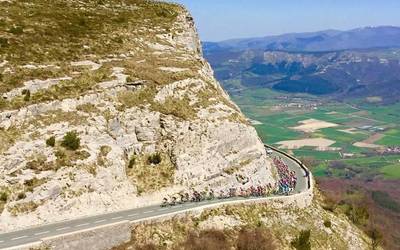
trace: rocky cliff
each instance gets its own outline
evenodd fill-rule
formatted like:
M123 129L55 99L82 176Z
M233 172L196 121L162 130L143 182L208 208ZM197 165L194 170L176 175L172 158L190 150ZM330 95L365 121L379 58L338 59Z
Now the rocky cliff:
M265 154L262 144L255 131L215 80L209 64L203 59L200 44L192 18L186 10L179 5L140 0L109 0L91 1L59 0L51 1L41 0L23 1L9 0L0 2L0 158L0 232L28 226L159 203L164 196L187 190L224 189L235 186L274 183L276 174Z

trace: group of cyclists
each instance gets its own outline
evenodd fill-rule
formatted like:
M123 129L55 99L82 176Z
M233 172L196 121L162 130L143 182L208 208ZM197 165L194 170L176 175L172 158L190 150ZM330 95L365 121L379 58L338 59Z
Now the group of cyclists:
M180 193L173 195L164 198L161 206L173 206L178 204L182 204L188 202L200 202L205 200L222 199L226 199L236 197L260 197L267 196L273 193L273 188L271 184L264 186L251 186L248 188L241 188L239 189L235 188L231 188L227 191L221 190L216 194L212 189L208 191L202 191L200 192L195 190L190 193L186 192L187 193Z
M231 188L225 191L223 190L216 192L212 189L200 191L194 190L191 192L181 192L177 194L169 196L164 198L161 207L169 206L173 206L189 202L200 202L206 200L222 199L226 199L236 197L264 197L276 194L281 194L289 195L295 188L297 183L297 179L295 171L291 171L285 162L280 158L276 157L273 158L273 162L276 167L278 171L279 179L275 186L270 184L262 186L251 186L247 188Z
M294 190L297 184L297 180L296 173L295 171L290 171L290 170L287 164L279 157L275 157L274 159L273 157L273 162L276 167L278 171L279 176L278 187L278 192L284 194L288 194Z

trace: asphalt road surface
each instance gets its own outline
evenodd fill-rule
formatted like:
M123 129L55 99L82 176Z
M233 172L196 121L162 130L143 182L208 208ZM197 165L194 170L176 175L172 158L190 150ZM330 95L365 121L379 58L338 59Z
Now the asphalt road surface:
M209 200L195 203L193 202L174 206L162 207L158 205L133 209L88 217L54 223L12 232L0 234L0 248L4 248L16 246L38 241L43 238L77 231L128 220L129 221L143 220L143 219L189 210L195 208L200 208L212 204L221 204L226 203L229 201L235 201L260 199L262 198L250 197L252 198L235 197L237 198ZM276 151L273 151L269 157L281 157L283 161L287 164L290 169L295 171L298 179L297 185L295 191L292 193L299 193L307 189L307 179L305 176L305 171L295 161Z

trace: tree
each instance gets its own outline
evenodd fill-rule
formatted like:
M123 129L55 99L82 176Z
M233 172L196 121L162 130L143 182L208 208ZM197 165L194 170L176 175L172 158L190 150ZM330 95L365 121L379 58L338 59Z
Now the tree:
M70 131L63 137L63 141L61 142L61 146L62 146L70 150L77 150L80 146L80 139L77 132L75 131Z

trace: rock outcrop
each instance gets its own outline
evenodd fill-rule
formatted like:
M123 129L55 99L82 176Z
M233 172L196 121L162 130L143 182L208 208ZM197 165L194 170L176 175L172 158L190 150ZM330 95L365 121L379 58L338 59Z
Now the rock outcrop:
M275 183L276 174L255 131L213 77L213 73L209 65L202 57L200 44L192 18L188 12L178 5L141 0L123 1L111 0L93 1L60 0L52 1L35 0L30 2L9 1L0 3L2 28L8 32L0 33L0 137L0 232L45 223L159 203L164 196L192 190L225 189L233 187ZM65 137L69 131L74 135L70 141ZM79 141L79 147L68 146L75 141Z

